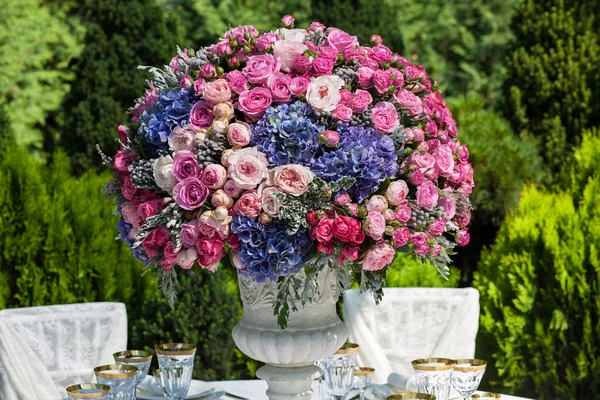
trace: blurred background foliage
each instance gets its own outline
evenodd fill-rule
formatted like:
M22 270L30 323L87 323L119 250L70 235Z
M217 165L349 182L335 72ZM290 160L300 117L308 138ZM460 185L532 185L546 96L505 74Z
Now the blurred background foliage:
M412 61L424 65L450 105L459 128L459 139L468 145L475 170L470 246L459 249L449 282L441 279L435 268L399 254L387 278L388 287L439 287L476 286L481 292L481 320L477 355L490 361L482 388L544 399L565 398L599 398L600 264L600 149L599 126L600 110L600 2L593 0L277 0L0 0L0 177L0 281L0 308L91 301L124 301L130 317L130 346L143 348L167 340L196 342L200 350L195 375L200 380L251 377L257 366L236 349L229 334L241 311L234 270L225 262L218 274L189 272L181 280L180 299L172 311L149 275L141 277L141 266L122 242L113 240L117 232L112 204L100 194L109 177L101 168L94 148L98 142L108 154L116 148L116 126L126 119L125 111L143 91L146 73L135 68L139 65L165 65L175 53L175 46L198 48L212 43L230 27L245 24L265 30L277 28L281 15L293 13L300 27L316 21L348 30L365 43L374 32L380 34L387 45Z

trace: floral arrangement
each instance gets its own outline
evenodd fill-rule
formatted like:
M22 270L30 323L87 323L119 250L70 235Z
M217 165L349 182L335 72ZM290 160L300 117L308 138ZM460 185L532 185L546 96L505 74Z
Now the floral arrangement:
M263 34L250 25L228 30L217 44L196 51L183 49L163 69L149 68L153 77L146 92L130 111L131 123L119 127L120 149L113 159L103 155L105 163L114 169L115 179L108 184L108 191L116 200L121 238L130 245L135 256L159 277L160 287L174 300L178 270L198 266L214 273L227 252L240 275L259 281L278 281L280 293L275 309L282 327L297 302L308 302L316 289L315 277L326 266L337 271L340 292L357 280L379 300L386 273L397 252L411 253L447 274L453 247L469 243L470 195L473 185L473 172L467 147L458 141L455 121L440 94L435 89L423 68L389 50L375 34L366 47L347 32L314 22L306 29L293 29L294 17L284 16L281 29ZM307 283L301 284L297 272L304 269Z

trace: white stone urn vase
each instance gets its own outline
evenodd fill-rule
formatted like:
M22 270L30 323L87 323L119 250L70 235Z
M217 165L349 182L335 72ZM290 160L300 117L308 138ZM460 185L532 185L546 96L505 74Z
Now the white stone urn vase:
M267 395L270 400L310 400L312 396L311 383L321 372L313 363L331 355L344 344L347 338L347 329L338 316L336 310L337 295L335 273L326 268L318 276L319 292L312 301L303 307L299 304L297 312L290 311L287 328L283 331L277 324L277 318L274 314L274 307L278 293L277 282L258 283L248 278L239 277L240 292L243 305L243 315L240 321L233 329L233 339L240 350L250 357L266 364L257 371L257 377L266 381L268 385ZM302 270L298 275L301 279L306 278Z

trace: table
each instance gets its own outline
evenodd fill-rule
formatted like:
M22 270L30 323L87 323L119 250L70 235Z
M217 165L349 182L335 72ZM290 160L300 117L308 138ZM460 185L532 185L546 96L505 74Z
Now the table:
M269 400L266 395L267 385L265 381L259 380L238 380L236 381L218 381L212 382L223 388L226 392L252 400ZM506 395L502 395L501 400L530 400L521 397ZM226 396L222 399L235 400L235 398ZM315 389L314 384L312 389ZM313 398L316 400L316 397Z

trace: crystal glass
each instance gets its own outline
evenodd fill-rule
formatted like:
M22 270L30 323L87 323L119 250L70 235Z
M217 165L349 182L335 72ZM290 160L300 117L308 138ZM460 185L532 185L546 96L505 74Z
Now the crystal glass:
M327 366L327 359L323 359L315 362L315 365L321 369L322 373L317 379L317 383L316 398L319 400L330 400L331 398L328 392L327 384L325 380L325 373Z
M191 344L174 343L162 344L155 346L160 368L160 375L165 394L169 400L181 400L185 399L191 383L195 352L196 352L196 346Z
M452 381L452 385L454 388L465 400L473 394L478 388L486 369L487 362L479 359L459 359L454 366Z
M451 386L451 382L455 360L443 358L427 358L412 361L413 368L415 368L417 388L420 393L425 393L434 395L437 400L448 400Z
M354 388L358 389L360 393L360 400L364 400L364 391L369 385L372 379L375 369L368 367L356 367L354 373Z
M350 391L352 387L357 354L359 346L357 344L347 343L328 360L325 372L325 378L328 384L330 395L337 400L342 400L346 394Z
M121 365L129 365L137 367L138 369L136 377L135 382L136 387L144 380L148 373L152 359L153 355L149 351L135 350L130 350L118 352L113 354L116 364Z
M112 400L131 400L135 399L135 378L138 370L135 366L111 364L97 367L94 370L96 377L97 383L110 386L110 393L108 398Z
M110 387L106 385L102 384L93 384L89 383L87 384L79 384L70 386L66 388L66 390L70 399L98 399L105 400L109 399Z
M411 399L432 400L436 400L436 397L433 395L424 393L404 392L406 393L401 393L392 395L386 398L386 400L402 400Z
M484 393L479 393L471 395L471 399L484 400L493 400L500 399L502 394L487 392Z

